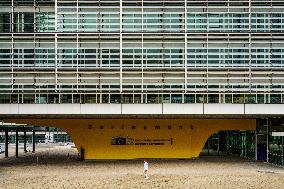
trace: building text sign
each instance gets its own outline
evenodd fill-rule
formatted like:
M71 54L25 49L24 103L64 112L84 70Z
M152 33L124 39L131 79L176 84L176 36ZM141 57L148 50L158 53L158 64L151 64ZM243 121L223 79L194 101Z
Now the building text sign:
M171 145L173 144L173 140L172 138L164 139L136 139L128 137L118 136L114 137L112 137L111 141L111 145Z

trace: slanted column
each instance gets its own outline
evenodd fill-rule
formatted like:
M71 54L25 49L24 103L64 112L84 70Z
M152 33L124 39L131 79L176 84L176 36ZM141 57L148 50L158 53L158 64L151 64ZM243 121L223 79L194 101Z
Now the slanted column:
M26 138L26 130L24 128L24 152L26 153L27 152L26 143L27 143Z
M18 158L18 130L16 130L16 136L15 134L16 142L15 140L16 145L15 143L16 147L16 158Z
M5 158L8 158L8 130L5 130Z
M32 143L33 147L32 153L35 153L35 130L33 130L32 139L32 141L33 145Z

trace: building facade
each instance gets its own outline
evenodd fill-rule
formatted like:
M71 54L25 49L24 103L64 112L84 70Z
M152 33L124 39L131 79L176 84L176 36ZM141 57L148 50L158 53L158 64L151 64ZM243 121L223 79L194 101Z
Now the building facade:
M259 103L274 103L278 104L284 101L283 93L284 35L284 1L256 1L252 0L236 1L210 1L176 0L160 1L146 0L142 1L124 0L119 1L67 0L12 0L0 2L0 66L1 70L0 85L0 103Z
M204 115L227 114L236 115L283 114L284 91L284 1L280 0L263 1L259 0L219 0L213 1L189 0L3 0L0 3L0 102L4 110L0 110L2 115L29 114L61 114L81 114L81 118L86 114L106 115L119 114L134 114L138 116L144 114L167 115L182 114L186 115L197 114ZM200 133L207 129L208 133L204 135L194 152L180 153L182 157L196 157L209 135L221 129L215 122L216 128L208 129L208 120L193 121L189 123L185 120L172 122L178 130L183 123L191 129L192 123L200 125ZM229 121L224 119L223 129L245 129L239 121ZM97 125L84 121L77 124L87 129L100 128L104 124ZM117 127L128 125L131 130L134 124L128 120L120 120ZM247 120L247 129L253 129L256 117L250 116L251 120ZM42 121L43 125L60 127L60 124ZM115 127L114 121L106 121L111 130ZM156 129L155 119L148 122ZM87 158L93 158L93 153L89 156L87 151ZM162 122L168 130L169 124ZM100 158L112 158L109 156L100 156ZM146 157L156 157L160 155L150 155ZM131 158L141 157L142 153ZM38 122L31 121L35 126ZM53 107L68 107L62 109ZM143 129L144 123L139 123ZM79 136L72 136L78 140ZM68 129L66 125L61 127ZM193 142L189 145L197 144Z

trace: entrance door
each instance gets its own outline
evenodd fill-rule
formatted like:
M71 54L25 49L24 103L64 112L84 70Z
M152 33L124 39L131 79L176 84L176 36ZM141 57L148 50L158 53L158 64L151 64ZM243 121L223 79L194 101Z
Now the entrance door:
M258 134L256 135L257 147L257 160L266 161L267 161L267 135L265 134Z

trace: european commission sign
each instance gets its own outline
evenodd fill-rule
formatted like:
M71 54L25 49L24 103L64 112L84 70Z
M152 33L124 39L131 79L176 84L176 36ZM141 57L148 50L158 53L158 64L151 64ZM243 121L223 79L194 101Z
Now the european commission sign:
M173 140L172 138L166 139L136 139L127 137L117 136L116 137L112 137L111 141L111 145L168 145L166 144L171 145L173 144Z

